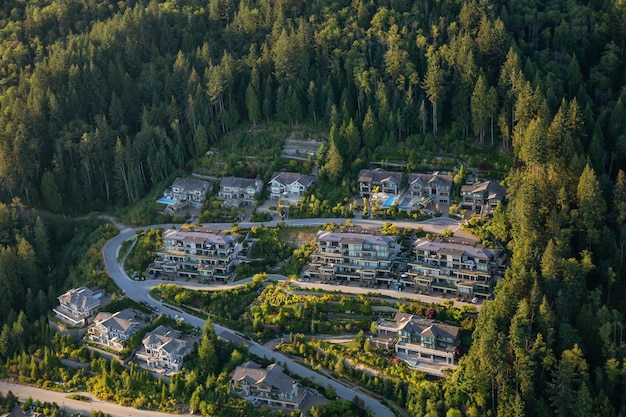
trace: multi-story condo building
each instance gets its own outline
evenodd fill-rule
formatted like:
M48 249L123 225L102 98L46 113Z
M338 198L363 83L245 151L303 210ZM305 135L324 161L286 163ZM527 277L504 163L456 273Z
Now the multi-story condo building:
M461 209L469 210L475 213L484 215L490 213L496 208L498 204L502 202L506 196L506 188L502 186L496 181L489 180L468 185L463 185L461 188L461 201L460 205Z
M424 371L430 374L439 376L443 375L443 369L455 367L457 363L456 356L460 341L459 337L460 327L449 325L419 316L402 313L397 313L393 321L380 321L377 326L377 337L371 342L376 346L389 347L387 340L392 340L396 355L413 367Z
M402 249L397 236L386 236L376 232L371 232L364 229L347 229L349 230L319 231L316 236L316 248L312 254L310 263L305 266L303 275L312 279L358 281L372 285L381 282L389 283L396 278L392 275L392 267Z
M459 238L417 238L413 246L415 259L408 263L409 269L403 276L403 282L410 283L420 290L427 292L433 291L448 294L454 294L470 301L475 297L485 299L490 297L494 283L494 279L499 268L505 266L506 256L503 250L486 247L478 242L467 241Z
M360 171L358 179L360 194L361 197L370 197L376 190L381 193L390 194L394 195L398 194L402 179L402 173L398 172L390 172L379 168L372 170L364 169Z
M231 387L235 393L243 396L254 405L266 405L273 408L294 409L299 409L307 393L300 383L294 380L283 372L284 368L275 363L268 366L264 370L259 364L249 361L235 368L231 375L230 381Z
M148 270L156 275L165 274L176 277L197 278L206 281L222 280L227 281L232 277L235 267L235 261L240 248L237 238L222 231L214 230L207 228L200 227L190 230L167 229L163 233L163 245L158 251L154 262Z
M435 172L431 174L421 173L414 173L410 174L408 184L410 192L410 196L417 199L416 204L426 205L430 203L449 204L453 183L453 179L452 175Z

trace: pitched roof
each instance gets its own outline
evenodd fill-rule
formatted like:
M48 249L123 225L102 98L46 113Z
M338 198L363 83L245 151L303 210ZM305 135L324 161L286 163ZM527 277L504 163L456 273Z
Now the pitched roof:
M95 293L89 289L85 287L80 287L78 288L70 289L65 293L59 296L58 299L61 303L84 309L88 308L92 308L100 304L100 300L95 297Z
M431 184L435 184L451 186L453 182L453 178L452 175L440 173L441 172L437 171L431 174L423 173L411 173L409 177L409 185L418 184L424 185Z
M155 329L151 332L146 335L142 341L143 345L158 345L163 349L170 341L175 340L179 342L183 342L177 339L180 337L180 331L178 331L162 325L160 325ZM175 347L178 345L174 344L164 349L167 351L173 346Z
M138 324L138 322L135 318L135 312L131 309L128 308L117 312L113 314L106 312L101 312L96 315L94 319L94 323L99 323L108 329L112 329L121 332L127 332L132 327Z
M232 177L223 177L220 183L220 187L224 187L237 188L241 189L251 187L256 188L262 185L262 181L259 179L240 178L231 176Z
M197 179L187 178L182 178L178 177L173 181L172 187L177 186L187 191L204 191L209 188L210 184L206 181L201 180Z
M299 182L302 186L307 187L315 182L315 177L310 175L291 172L273 172L270 182L275 181L281 184L286 186L294 183Z
M260 384L264 384L282 392L291 392L294 380L283 372L284 368L275 362L264 369L254 362L248 361L240 366L236 367L231 376L231 380L240 382L245 380L247 382L252 385Z
M488 195L489 200L494 198L503 199L506 195L507 190L505 186L500 185L497 181L489 180L490 181L485 181L468 185L463 185L461 188L461 193L482 193Z
M460 330L460 327L450 325L439 322L435 320L425 318L420 316L403 313L397 313L395 319L398 325L398 329L408 331L406 332L419 333L422 337L443 338L448 338L457 339Z
M402 173L398 172L390 172L380 168L377 168L373 170L362 169L359 173L358 181L368 183L378 183L389 182L400 183L402 178Z

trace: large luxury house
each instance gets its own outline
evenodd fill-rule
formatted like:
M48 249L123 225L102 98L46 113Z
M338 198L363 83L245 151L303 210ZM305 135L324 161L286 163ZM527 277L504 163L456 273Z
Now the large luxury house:
M187 344L187 342L181 339L181 332L162 325L161 325L145 336L142 342L144 347L136 353L138 358L144 360L149 368L153 368L178 372L182 367L184 357L190 353L191 349Z
M415 199L415 203L411 206L420 205L425 206L430 203L449 204L453 183L453 179L452 175L437 172L431 174L421 173L414 173L410 174L408 184L410 192L410 196Z
M503 267L506 260L504 250L488 248L478 242L468 241L453 237L451 238L417 238L413 245L415 260L408 263L409 269L402 277L404 282L428 293L432 291L456 295L470 301L474 297L486 299L490 297L496 275L499 271L499 267Z
M496 181L491 180L476 183L469 185L463 185L461 188L461 200L460 205L461 209L465 209L475 213L484 215L490 213L496 208L499 203L503 202L506 196L506 188L502 186Z
M284 369L279 365L275 363L270 365L264 369L258 364L252 361L248 361L235 368L230 377L231 388L238 394L242 396L255 405L266 405L273 408L294 409L299 409L306 395L306 390L297 382L283 372Z
M206 198L207 193L211 190L212 186L210 182L192 178L176 178L171 186L165 190L163 197L157 201L168 204L167 210L173 213L179 213L191 207L197 209L201 208Z
M168 229L163 232L163 246L158 251L154 262L149 268L149 273L160 274L165 274L176 277L197 278L207 281L222 280L226 281L232 277L235 267L235 260L240 248L237 238L224 232L207 228L199 227L194 229L186 230Z
M300 197L304 192L307 189L315 182L315 177L304 174L289 172L274 172L269 183L270 189L270 199L277 199L295 197Z
M86 336L87 340L118 350L123 349L126 343L139 329L140 323L134 310L128 308L115 313L103 312L98 313L95 317L92 324L89 328Z
M364 169L359 172L358 178L360 194L361 197L368 197L377 192L394 195L398 194L402 179L402 173L398 172L390 172L380 168L377 168L373 170Z
M104 293L103 289L96 293L85 287L78 287L70 290L58 297L59 305L53 310L57 318L64 322L73 326L84 326L88 324L93 317L95 313L101 306L101 298Z
M224 205L228 207L238 207L255 204L254 203L256 195L262 191L263 187L263 182L259 179L254 179L231 177L223 177L220 183L220 188L216 198L224 201Z
M442 370L446 368L453 368L457 365L456 354L460 342L459 335L460 327L445 324L419 316L402 313L397 313L393 321L380 321L377 326L377 337L371 340L375 346L389 348L389 343L393 345L397 356L413 367L434 375L443 376Z
M352 229L329 231L323 230L318 232L316 236L316 247L311 255L310 262L304 267L303 276L315 279L359 281L363 283L374 285L380 282L390 283L395 278L392 274L392 267L402 249L397 236L386 236L376 232L356 228Z

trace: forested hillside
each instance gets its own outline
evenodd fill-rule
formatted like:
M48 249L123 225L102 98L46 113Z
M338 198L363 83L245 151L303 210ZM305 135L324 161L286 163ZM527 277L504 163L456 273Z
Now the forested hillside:
M233 129L271 122L318 125L331 131L328 152L322 160L321 177L335 183L364 165L376 147L402 144L416 152L481 152L494 149L512 154L516 165L508 177L509 205L506 213L500 210L484 231L509 247L513 262L493 301L486 304L478 318L473 345L457 372L444 382L413 384L405 397L410 415L593 416L626 416L623 316L626 309L624 246L626 239L626 177L617 171L626 166L626 78L624 52L626 37L626 4L623 0L589 1L480 0L465 1L177 0L161 1L43 0L5 0L0 6L0 178L5 201L19 195L25 203L58 212L75 212L132 204ZM15 224L1 241L7 257L27 256L28 232ZM42 275L25 274L24 283ZM32 288L46 292L41 281Z

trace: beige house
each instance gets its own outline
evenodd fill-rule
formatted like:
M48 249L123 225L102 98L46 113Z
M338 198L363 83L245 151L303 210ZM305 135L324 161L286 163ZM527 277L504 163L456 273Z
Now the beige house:
M216 198L224 201L224 205L228 207L239 207L254 204L255 198L258 193L262 192L263 188L263 182L259 179L252 179L232 177L223 177L220 183L220 188Z
M53 310L57 318L64 322L73 326L83 326L88 324L96 312L101 306L101 298L104 293L103 289L102 291L94 292L85 287L71 289L58 297L59 306Z
M391 339L395 341L394 348L397 356L408 362L411 366L431 374L441 376L444 368L453 368L457 365L456 354L460 341L459 337L460 327L446 324L419 316L402 313L397 313L393 321L380 321L377 326L377 340Z
M126 343L139 329L140 323L136 316L136 312L129 308L115 313L103 312L98 313L94 318L93 322L88 329L86 336L87 340L118 350L123 349Z
M364 169L359 172L358 181L359 183L360 197L369 197L376 192L395 195L398 194L402 179L402 173L398 172L390 172L380 168L377 168L373 170Z
M274 172L269 183L270 191L270 198L275 200L283 198L300 197L304 192L308 188L315 183L315 177L304 174L289 172Z
M316 234L316 247L310 258L310 262L304 267L303 276L314 279L358 281L368 284L374 285L380 282L389 283L394 279L392 272L392 265L399 256L401 249L397 236L386 236L379 233L364 229L352 228L352 229L328 231L324 230L320 231Z
M447 294L453 294L470 301L473 297L485 299L490 298L496 275L500 273L500 268L505 266L507 256L503 250L495 248L489 248L476 241L471 241L453 237L449 238L417 238L413 244L414 260L408 263L409 269L402 280L408 285L413 285L418 289L428 293L432 291Z
M142 342L143 346L136 354L138 358L146 361L148 368L153 368L162 370L178 372L182 367L184 357L190 353L191 349L187 344L187 342L181 339L181 332L162 325L145 336Z
M222 280L227 281L233 276L237 254L241 249L237 237L228 234L221 230L217 230L201 227L187 230L170 229L163 231L163 245L158 251L154 262L147 271L156 275L163 274L176 277L189 278L199 278L206 281Z
M272 408L280 408L290 410L299 408L303 402L306 395L306 390L296 381L283 372L284 368L275 363L263 369L259 364L249 361L235 368L231 375L230 381L231 387L237 394L242 396L254 405L266 405Z
M461 188L461 201L460 205L461 209L465 209L475 213L483 215L491 213L496 208L499 203L503 202L506 196L506 188L502 186L496 181L489 180L468 185L463 185Z

